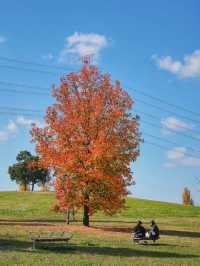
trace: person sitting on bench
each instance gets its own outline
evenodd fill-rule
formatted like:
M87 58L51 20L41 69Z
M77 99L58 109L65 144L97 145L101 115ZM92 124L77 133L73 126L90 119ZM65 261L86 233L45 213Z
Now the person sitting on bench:
M159 229L157 225L153 219L151 222L151 228L149 232L149 239L154 241L158 239L159 237L159 233L160 235Z
M133 230L134 236L134 238L141 238L141 239L145 237L146 229L142 226L142 222L140 221L139 220L136 226L135 226Z

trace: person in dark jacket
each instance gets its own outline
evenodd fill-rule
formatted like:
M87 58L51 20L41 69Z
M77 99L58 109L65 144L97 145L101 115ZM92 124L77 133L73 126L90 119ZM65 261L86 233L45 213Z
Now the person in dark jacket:
M149 239L150 239L154 241L158 239L159 238L159 234L160 234L159 228L154 220L152 220L151 223L151 228L149 232Z
M134 238L141 238L145 237L146 229L142 226L142 222L140 221L139 220L136 226L135 226L133 230L134 236Z

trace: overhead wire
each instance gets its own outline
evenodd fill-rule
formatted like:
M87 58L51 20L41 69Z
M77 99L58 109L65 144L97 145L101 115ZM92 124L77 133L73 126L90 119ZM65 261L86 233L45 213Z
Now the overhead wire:
M29 90L30 91L11 89L0 89L0 91L4 91L16 93L33 94L43 95L47 95L48 93L44 91L38 91L40 90L44 90L48 89L46 88L24 84L20 84L8 82L0 81L0 85L16 86L20 87L29 88L37 88L37 91ZM161 111L175 115L184 119L192 121L196 123L200 123L200 121L196 120L173 111L156 105L140 99L136 98L135 97L136 101ZM195 115L199 115L199 114L188 109L168 102L139 90L133 89L137 93L150 98L154 100L167 105ZM16 108L4 107L0 107L0 114L10 114L15 115L19 112L21 112L25 115L34 115L25 112L37 113L41 113L41 111L37 110L30 109ZM33 65L39 67L45 67L58 69L60 70L65 68L60 67L42 64L29 61L26 61L0 56L0 60L18 63L23 64ZM54 74L58 74L57 72L28 68L20 67L5 65L0 65L0 67L9 69L27 71L37 73ZM148 133L143 133L149 136L169 143L175 145L178 143L157 137L152 135ZM180 129L185 129L189 130L193 132L200 133L193 129L184 126L178 125L173 124ZM182 132L176 132L176 133L195 140L199 140L199 139L189 135L185 134ZM160 127L148 121L143 120L141 121L145 123L150 125L154 127L160 128ZM159 119L156 116L139 111L139 112L149 116L154 119ZM186 148L196 152L200 152L190 147ZM173 129L166 128L167 130L175 132Z
M176 142L165 139L161 137L156 136L148 133L144 131L143 134L148 136L149 137L156 139L160 141L162 141L173 145L180 146L182 145ZM191 151L191 152L190 156L194 156L192 154L192 152L200 153L200 150L192 148L193 147L188 146L184 146L186 149ZM200 154L199 155L200 157Z
M22 64L31 65L33 65L37 67L43 67L56 69L61 70L66 70L70 66L60 66L47 64L39 63L31 61L24 60L13 58L2 56L0 56L0 60L11 62ZM71 68L71 65L70 67Z
M163 104L165 104L171 107L173 107L177 109L179 109L185 112L191 113L193 115L200 116L200 113L195 112L189 109L179 105L172 103L169 102L157 97L152 95L140 90L134 89L136 88L131 88L131 90L132 90L139 94L152 99L153 100L157 101Z
M164 146L154 142L147 140L145 140L144 143L149 144L160 149L164 150L165 152L169 151L169 147ZM193 155L186 153L188 152L184 152L182 153L184 157L185 155L191 157L189 158L194 158L200 160L200 158Z
M177 134L187 138L195 140L195 141L200 142L200 139L196 136L197 137L189 135L182 132L175 131L171 129L166 129L169 131ZM150 125L150 126L161 130L162 128L158 125L143 119L140 121L148 125Z
M180 129L194 132L200 134L200 131L198 131L192 128L192 124L191 126L186 126L178 124L178 121L177 123L172 121L171 121L168 123L170 124L168 125L173 127L174 125L174 129ZM156 116L140 110L141 109L136 108L133 110L141 114L149 117L155 120L156 120L160 121L163 126L165 126L163 118ZM169 128L167 127L166 127L167 129Z
M69 66L62 66L47 64L39 63L28 60L24 60L13 58L8 57L0 55L0 60L4 61L11 62L28 65L33 65L37 67L41 67L50 68L61 70L65 70L69 68ZM179 105L172 103L169 102L160 98L145 92L141 90L136 89L131 87L130 90L132 90L139 94L159 102L183 111L188 112L194 115L199 116L200 116L200 113L194 112L194 111ZM26 71L31 71L43 73L52 74L58 74L58 73L50 71L41 70L21 68L19 69ZM10 66L4 65L0 65L0 67L7 67L13 69L17 69L17 67ZM71 65L69 70L73 71L77 71L77 69L72 69ZM187 118L185 117L185 119L189 119Z
M168 113L170 113L170 114L178 116L183 119L188 120L193 122L198 123L200 124L200 121L191 118L177 113L173 111L163 108L154 104L146 102L146 101L136 98L135 98L137 102L139 102L148 106L150 106L155 109Z
M0 64L0 68L5 68L11 70L23 71L28 72L37 73L44 74L57 75L61 75L61 73L51 71L43 70L34 69L30 68L26 68L17 66L4 65Z

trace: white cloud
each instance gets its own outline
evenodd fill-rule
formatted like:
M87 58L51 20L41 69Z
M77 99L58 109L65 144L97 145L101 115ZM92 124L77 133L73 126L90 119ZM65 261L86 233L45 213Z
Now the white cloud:
M18 116L16 120L17 124L22 125L28 126L34 123L35 121L31 119L26 118L23 116Z
M199 167L200 165L200 156L198 157L187 155L187 149L184 147L176 147L168 151L167 152L167 157L170 161L163 164L164 167L167 168L174 168L180 166L197 167Z
M42 127L43 125L39 120L31 119L25 117L21 115L22 116L17 116L16 121L16 122L18 125L27 126L32 126L30 125L35 124L39 127Z
M194 125L192 124L186 123L175 117L171 116L172 117L168 117L161 120L161 123L163 127L163 129L167 129L175 131L185 131L190 130L194 128Z
M4 36L0 35L0 43L5 43L7 40Z
M14 121L10 120L6 126L5 126L3 130L0 130L0 141L4 141L8 140L9 137L14 134L17 133L18 129L16 123Z
M103 35L93 33L89 33L87 34L75 32L73 35L69 36L66 38L66 42L64 48L60 53L59 58L59 62L64 63L65 63L69 60L69 56L75 60L80 60L80 57L87 55L92 55L94 60L96 60L99 58L101 50L107 46L108 44L107 38Z
M168 159L178 159L184 157L186 150L186 148L184 147L176 147L172 149L168 151L167 150L167 155Z
M5 129L0 130L0 141L4 141L8 140L11 136L15 135L18 131L18 126L32 126L30 125L34 123L38 125L38 126L42 126L42 122L41 124L38 120L28 119L23 116L18 116L15 121L11 120L8 123L4 128Z
M17 126L16 123L11 120L11 122L10 120L7 126L7 130L11 133L16 133L18 129L17 130Z
M182 78L189 78L200 77L200 50L196 50L192 53L184 56L184 57L182 62L173 60L171 56L161 57L157 57L159 56L155 55L152 57L158 66L160 68L168 71Z

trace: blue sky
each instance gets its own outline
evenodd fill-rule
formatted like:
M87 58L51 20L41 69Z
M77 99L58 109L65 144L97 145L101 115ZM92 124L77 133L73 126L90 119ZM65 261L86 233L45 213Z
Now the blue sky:
M196 152L200 147L200 119L198 115L199 111L200 87L200 21L199 14L200 4L198 0L152 1L86 1L19 1L15 3L10 0L1 3L0 18L0 153L0 190L16 190L16 185L10 181L7 172L8 166L15 162L16 154L23 149L34 151L34 145L30 143L29 128L33 120L42 123L42 115L46 107L53 102L50 94L51 84L59 84L60 75L80 68L77 62L79 57L88 53L92 53L96 64L100 67L103 72L109 72L113 78L121 81L123 86L135 100L134 108L141 118L141 131L145 140L141 147L141 156L133 166L136 185L130 189L134 196L144 198L176 202L180 202L182 189L186 186L190 189L196 203L200 203L200 193L198 189L197 179L200 175L200 153ZM136 92L135 89L173 104L181 106L193 113L164 104ZM11 108L20 108L41 110L41 113L36 113L30 117L25 116L25 112L15 111L16 115L11 114ZM54 68L11 61L10 59L15 59L53 66L58 66L63 68ZM38 88L20 87L15 84L25 84ZM36 89L44 94L30 94ZM13 90L24 91L13 94ZM148 142L152 142L158 146L153 146ZM165 141L175 142L173 144Z

